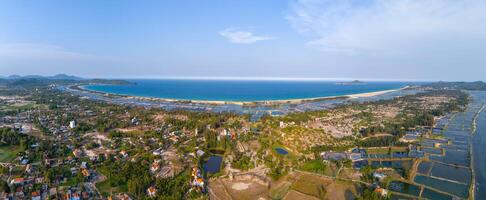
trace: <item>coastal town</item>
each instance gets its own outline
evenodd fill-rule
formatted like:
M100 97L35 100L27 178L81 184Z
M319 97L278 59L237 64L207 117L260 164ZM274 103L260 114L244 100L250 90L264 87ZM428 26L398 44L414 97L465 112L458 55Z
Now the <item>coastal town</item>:
M224 199L473 199L474 171L472 166L471 139L476 130L478 115L485 109L486 93L459 85L447 86L432 84L402 89L403 95L381 98L385 93L370 95L371 99L345 98L331 107L279 114L268 112L255 118L249 114L178 109L167 110L157 105L158 101L143 104L108 101L63 89L69 86L89 83L72 80L50 80L20 79L1 82L0 90L0 199ZM278 110L278 106L272 105L272 110ZM316 106L321 101L312 101Z

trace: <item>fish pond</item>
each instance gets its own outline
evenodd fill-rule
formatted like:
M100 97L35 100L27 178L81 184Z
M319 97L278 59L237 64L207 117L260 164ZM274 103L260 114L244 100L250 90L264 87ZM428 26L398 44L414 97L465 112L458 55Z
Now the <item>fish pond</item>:
M453 194L459 197L463 198L467 198L469 193L469 185L456 183L444 180L442 180L426 176L418 175L415 178L415 182L433 188L437 189L441 191L446 191L451 194Z
M219 172L221 168L223 157L218 155L212 155L214 156L210 156L208 160L204 162L203 167L203 168L205 172L210 174L214 174Z
M391 181L388 186L388 190L389 189L392 191L399 192L405 194L416 196L418 197L420 194L421 189L419 186L399 181Z
M288 155L288 151L283 148L279 147L276 147L275 150L279 155Z

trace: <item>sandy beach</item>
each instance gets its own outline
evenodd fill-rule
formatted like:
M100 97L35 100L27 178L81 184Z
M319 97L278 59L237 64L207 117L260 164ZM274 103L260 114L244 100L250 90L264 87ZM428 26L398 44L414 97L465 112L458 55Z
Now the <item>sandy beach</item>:
M371 97L384 94L391 92L392 92L396 91L401 90L408 88L406 87L402 88L393 90L386 90L374 92L364 93L354 94L348 95L344 95L350 98L356 98L367 97Z

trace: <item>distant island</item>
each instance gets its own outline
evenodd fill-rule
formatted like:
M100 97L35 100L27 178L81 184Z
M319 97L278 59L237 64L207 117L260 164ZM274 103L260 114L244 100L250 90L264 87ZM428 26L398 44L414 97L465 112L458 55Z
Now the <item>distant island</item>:
M357 80L353 80L355 81L347 82L338 82L335 84L340 85L361 85L366 84L365 82Z

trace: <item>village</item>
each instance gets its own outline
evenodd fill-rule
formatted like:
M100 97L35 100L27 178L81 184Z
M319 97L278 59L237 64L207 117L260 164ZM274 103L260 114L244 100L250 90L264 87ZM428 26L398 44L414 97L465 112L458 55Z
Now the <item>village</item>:
M2 198L29 199L139 199L143 198L212 199L344 199L366 195L376 199L395 197L414 198L409 194L403 194L402 186L413 182L420 163L429 160L431 155L446 155L443 147L452 144L443 135L450 113L463 110L466 104L465 94L455 91L425 91L418 94L386 100L347 104L326 110L275 116L264 116L256 121L249 120L249 116L230 113L217 113L185 111L167 111L153 107L119 105L77 96L71 93L57 90L54 85L30 88L29 92L11 91L3 88L0 92L2 142L0 153Z

